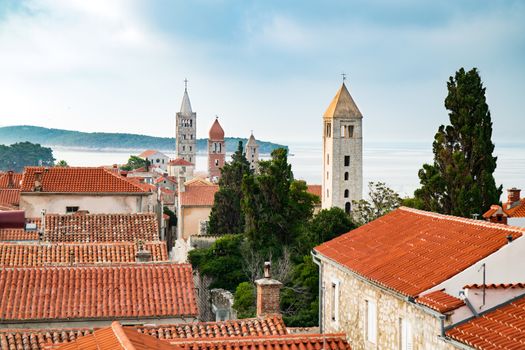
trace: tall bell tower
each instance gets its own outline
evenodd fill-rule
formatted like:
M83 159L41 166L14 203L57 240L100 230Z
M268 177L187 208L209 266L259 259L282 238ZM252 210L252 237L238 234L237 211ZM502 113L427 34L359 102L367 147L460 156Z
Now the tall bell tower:
M363 117L346 86L344 81L323 116L323 158L322 191L322 208L340 207L349 214L352 209L352 201L362 200L362 121Z
M196 160L196 113L192 111L191 105L187 90L187 79L185 79L185 89L180 111L176 115L176 158L181 158L191 163L195 164Z

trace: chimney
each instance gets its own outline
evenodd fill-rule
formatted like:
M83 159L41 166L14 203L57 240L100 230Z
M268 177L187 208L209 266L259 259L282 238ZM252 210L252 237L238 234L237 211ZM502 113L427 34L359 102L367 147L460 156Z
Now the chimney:
M8 179L7 188L9 188L10 189L15 187L14 178L14 172L11 170L10 169L7 173Z
M256 286L257 290L257 317L265 316L272 314L280 314L280 290L282 286L282 283L278 281L271 278L271 262L265 262L264 269L264 278L255 281Z
M33 190L36 192L38 192L42 191L42 171L35 171L35 175L34 186Z
M511 208L513 204L520 201L520 195L521 189L516 189L518 188L514 187L507 190L508 194L508 204L509 204Z
M135 256L136 258L136 262L151 262L152 260L152 253L144 248L143 246L143 242L139 240L138 244L137 245L137 252Z

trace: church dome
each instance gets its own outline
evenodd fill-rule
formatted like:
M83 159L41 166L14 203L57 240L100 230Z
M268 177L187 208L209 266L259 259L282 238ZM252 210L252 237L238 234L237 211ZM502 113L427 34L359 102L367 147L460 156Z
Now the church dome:
M209 131L209 139L212 140L224 140L224 136L225 134L223 129L218 121L218 118L216 118L212 126Z

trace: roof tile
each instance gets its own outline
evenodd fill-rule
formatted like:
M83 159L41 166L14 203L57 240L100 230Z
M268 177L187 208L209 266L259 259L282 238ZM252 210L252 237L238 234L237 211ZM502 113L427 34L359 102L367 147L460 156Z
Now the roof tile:
M181 206L213 206L215 195L219 188L219 186L215 185L210 185L198 183L194 183L185 186L185 191L179 193L181 204Z
M442 290L431 292L423 295L416 299L417 302L441 313L445 313L456 309L464 305L465 305L464 301L447 293Z

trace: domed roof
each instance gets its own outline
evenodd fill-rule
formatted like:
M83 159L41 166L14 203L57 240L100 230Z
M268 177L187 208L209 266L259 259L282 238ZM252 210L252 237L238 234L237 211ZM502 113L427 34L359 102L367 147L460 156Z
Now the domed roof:
M216 118L214 122L209 131L209 139L212 140L224 140L224 136L225 134L223 129L218 121L218 118Z

